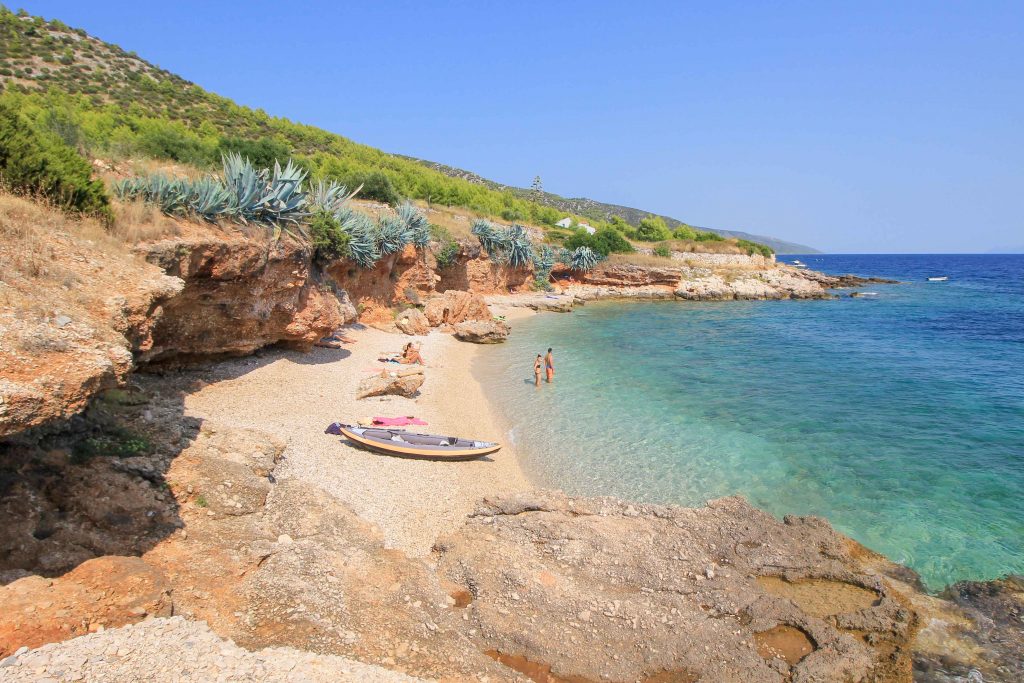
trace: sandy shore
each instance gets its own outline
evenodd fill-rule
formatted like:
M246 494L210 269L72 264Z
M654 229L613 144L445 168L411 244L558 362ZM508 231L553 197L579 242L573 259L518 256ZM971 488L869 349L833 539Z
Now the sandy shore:
M437 332L416 339L423 342L422 352L427 362L426 380L417 398L389 397L355 400L356 384L382 365L376 361L383 352L398 351L410 337L359 327L346 333L356 341L342 350L317 348L309 354L285 351L266 352L257 357L223 362L210 370L209 384L186 397L186 414L225 426L258 428L286 441L285 462L277 468L280 476L311 482L338 497L364 518L380 526L388 546L415 556L427 555L437 537L460 526L477 501L484 496L531 488L513 452L507 447L487 459L453 463L411 460L378 455L346 445L340 437L323 434L326 426L335 421L352 422L364 417L416 415L430 424L421 431L460 435L505 442L503 428L470 370L475 357L486 350ZM519 309L506 312L510 319L532 314Z

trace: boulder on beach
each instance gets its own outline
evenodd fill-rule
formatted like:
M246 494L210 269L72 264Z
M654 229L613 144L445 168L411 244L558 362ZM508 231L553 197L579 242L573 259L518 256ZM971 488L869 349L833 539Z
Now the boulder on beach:
M456 290L446 290L444 294L427 302L424 313L430 325L434 327L446 324L453 325L466 321L483 321L490 320L492 315L483 297L475 293Z
M423 312L416 308L412 308L401 312L395 319L395 324L398 329L404 333L410 335L425 335L429 333L430 327L429 321Z
M360 382L357 391L357 399L386 395L397 395L408 397L414 396L426 379L422 369L408 368L406 372L388 374L384 376L376 375L366 378Z
M456 324L454 328L454 336L463 341L485 344L504 342L510 332L510 328L505 322L496 320L487 321L468 321Z

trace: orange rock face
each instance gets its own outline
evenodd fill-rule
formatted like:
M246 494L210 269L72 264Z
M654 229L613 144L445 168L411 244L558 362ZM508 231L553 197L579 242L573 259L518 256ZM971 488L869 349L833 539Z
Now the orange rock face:
M431 326L452 325L468 321L488 321L492 319L491 313L484 299L480 294L455 290L448 290L441 296L427 302L424 311L427 320Z
M242 355L271 344L283 343L307 349L355 315L347 315L338 297L313 276L308 248L294 240L281 240L271 243L234 236L215 234L148 244L141 248L146 259L185 281L185 286L181 293L165 304L162 317L155 326L152 346L139 355L139 361L147 362L220 355Z
M45 643L63 640L103 628L115 627L139 621L149 616L171 616L172 608L169 586L161 572L137 557L104 556L84 562L72 571L57 579L28 576L0 588L0 658L10 655L22 646L37 647Z

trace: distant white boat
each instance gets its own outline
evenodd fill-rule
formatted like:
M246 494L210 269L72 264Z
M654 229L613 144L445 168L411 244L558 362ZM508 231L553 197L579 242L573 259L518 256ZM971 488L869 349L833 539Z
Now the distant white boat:
M931 277L927 278L928 281L933 282L940 282L949 280L948 276L941 276L939 277Z

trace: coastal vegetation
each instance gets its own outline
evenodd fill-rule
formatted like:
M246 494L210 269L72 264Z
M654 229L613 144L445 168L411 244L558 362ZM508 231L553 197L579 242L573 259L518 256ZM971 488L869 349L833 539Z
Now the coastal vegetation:
M530 236L523 226L514 224L506 228L499 228L486 220L480 219L474 222L472 232L478 239L482 247L492 261L515 268L522 268L531 264L535 266L538 281L545 272L549 274L555 264L560 263L571 270L582 272L590 272L605 256L585 244L572 249L564 247L555 252L549 245L533 245Z
M146 158L171 161L195 168L200 174L214 171L228 154L250 159L256 168L269 168L289 160L309 178L360 189L359 197L395 206L405 198L422 200L429 205L462 208L483 217L542 228L548 240L560 243L575 236L554 226L567 212L545 192L520 193L444 173L419 161L361 145L339 135L235 104L112 44L93 38L80 29L71 29L58 20L49 21L0 6L0 101L19 113L25 123L41 135L56 139L87 157L115 160ZM657 242L673 236L663 218L656 220L653 234L646 218L637 227L614 215L607 219L587 218L597 229L610 228L626 238ZM620 247L607 249L595 243L577 243L600 253L626 253ZM578 224L584 216L570 214Z
M66 210L94 215L107 220L112 218L107 194L102 182L91 178L92 170L88 162L55 136L37 131L26 123L15 108L0 101L0 187L12 192L40 197Z

